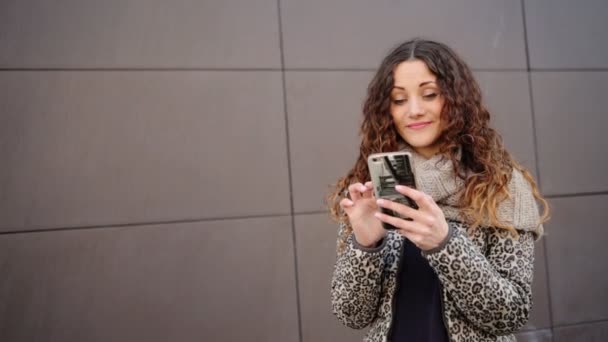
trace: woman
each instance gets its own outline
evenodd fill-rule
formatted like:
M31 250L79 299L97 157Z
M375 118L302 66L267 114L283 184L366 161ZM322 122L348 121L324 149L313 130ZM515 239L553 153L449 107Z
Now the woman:
M346 176L340 179L330 199L332 216L339 221L338 256L333 276L331 293L334 313L347 326L358 329L371 326L365 341L513 341L515 332L526 324L532 304L531 290L534 258L534 242L543 235L542 225L548 217L548 208L530 174L510 156L497 132L490 127L490 115L482 103L480 89L469 68L449 47L437 42L416 39L401 44L385 58L369 86L360 134L362 138L359 158ZM413 199L418 205L418 210L390 201L376 199L373 194L366 159L372 153L400 150L411 152L418 189L397 186L397 191ZM391 209L412 220L405 220L380 213L379 207ZM393 231L383 229L382 221L398 228ZM543 216L539 215L537 201L543 205Z

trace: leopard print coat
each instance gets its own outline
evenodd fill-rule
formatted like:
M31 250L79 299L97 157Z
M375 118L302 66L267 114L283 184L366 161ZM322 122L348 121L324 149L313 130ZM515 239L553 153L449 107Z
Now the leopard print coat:
M448 220L450 229L448 237L443 245L431 251L422 253L436 273L442 286L442 312L450 341L515 341L514 333L526 324L532 304L531 286L533 277L534 249L535 235L529 231L521 231L516 239L507 230L492 228L479 228L469 235L465 224ZM360 329L371 326L363 341L372 342L387 341L393 320L394 300L397 284L397 276L404 238L394 231L390 231L379 247L366 248L358 244L352 233L348 238L345 249L338 255L331 284L332 309L340 321L351 328ZM343 224L337 236L342 236Z

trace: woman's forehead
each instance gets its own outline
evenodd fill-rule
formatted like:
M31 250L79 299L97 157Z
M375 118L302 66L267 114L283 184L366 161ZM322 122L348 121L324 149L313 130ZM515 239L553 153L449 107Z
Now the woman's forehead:
M400 63L395 69L393 77L394 79L394 87L405 89L403 88L419 87L436 82L436 77L430 70L425 63L419 60L411 60Z

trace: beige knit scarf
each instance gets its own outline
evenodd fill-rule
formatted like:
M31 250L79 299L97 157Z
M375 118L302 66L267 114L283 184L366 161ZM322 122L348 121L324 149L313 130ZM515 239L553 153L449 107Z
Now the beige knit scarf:
M436 155L428 159L417 153L407 146L402 146L402 150L410 152L412 156L412 164L415 174L417 189L431 196L443 211L446 218L463 222L465 221L458 206L459 199L464 189L465 181L455 175L452 163L448 158ZM497 208L497 217L501 222L512 226L517 230L534 232L537 239L543 235L543 226L538 224L540 218L537 204L532 192L531 187L520 171L514 169L508 188L510 193L510 197L501 202ZM482 221L482 225L488 226L487 222Z

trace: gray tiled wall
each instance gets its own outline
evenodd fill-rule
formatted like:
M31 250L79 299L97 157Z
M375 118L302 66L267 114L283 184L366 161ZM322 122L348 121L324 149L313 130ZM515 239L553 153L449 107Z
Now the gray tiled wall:
M608 202L608 146L603 135L608 123L603 97L608 88L607 2L598 0L568 1L531 0L377 1L216 0L212 1L58 1L0 1L0 163L0 341L236 341L357 341L366 333L341 326L331 313L329 285L335 255L336 227L326 214L322 197L358 156L358 128L366 87L383 55L394 45L414 35L441 40L454 47L473 68L497 127L516 158L535 174L554 208L545 239L537 245L533 310L529 324L518 336L521 341L604 341L608 339L608 288L605 221Z

